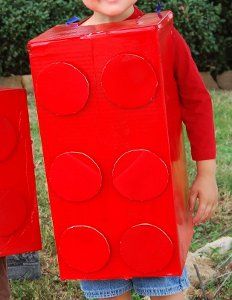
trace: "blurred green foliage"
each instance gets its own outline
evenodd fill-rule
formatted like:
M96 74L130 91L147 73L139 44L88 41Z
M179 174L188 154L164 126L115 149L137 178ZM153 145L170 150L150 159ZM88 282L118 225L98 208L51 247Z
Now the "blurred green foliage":
M212 2L216 5L221 5L222 10L221 11L221 18L223 21L218 31L217 37L218 39L218 45L220 50L217 59L217 64L219 67L219 71L222 71L228 69L232 69L232 0L213 0Z

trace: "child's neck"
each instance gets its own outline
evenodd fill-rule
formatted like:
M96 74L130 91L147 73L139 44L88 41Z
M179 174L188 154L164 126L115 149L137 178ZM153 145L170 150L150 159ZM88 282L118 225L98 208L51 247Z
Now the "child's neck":
M85 20L85 25L95 25L103 23L107 23L114 22L122 21L126 19L131 15L132 15L134 11L134 7L133 5L130 7L122 13L118 15L114 16L111 16L105 15L95 11L91 17L86 21Z

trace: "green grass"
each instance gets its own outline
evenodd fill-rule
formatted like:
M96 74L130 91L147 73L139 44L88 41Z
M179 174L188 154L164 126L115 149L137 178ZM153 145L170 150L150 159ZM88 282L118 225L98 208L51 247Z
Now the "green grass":
M213 99L215 116L216 135L217 143L217 181L220 194L219 207L214 217L206 223L195 228L194 238L192 242L191 250L193 251L206 243L214 240L220 237L223 233L230 234L232 233L232 221L231 223L232 215L231 195L232 189L232 162L231 164L232 156L232 128L231 124L232 118L232 92L226 92L224 91L216 92L215 91L211 93ZM188 160L191 181L194 176L194 164L189 158ZM189 147L187 147L188 159L189 157Z
M29 101L31 130L34 143L33 144L35 160L38 197L40 212L41 225L43 238L43 250L40 254L42 269L42 275L41 279L34 281L16 281L12 282L12 289L13 299L32 300L50 300L54 299L65 300L83 299L83 295L79 287L77 282L72 281L66 282L59 281L55 248L49 206L47 196L47 185L46 187L40 140L38 132L37 121L34 105L31 97ZM231 126L232 114L232 92L217 91L212 93L216 118L215 117L217 131L218 153L218 167L217 178L220 191L220 197L219 206L217 212L213 218L205 224L196 227L191 249L193 251L206 243L214 240L221 236L221 234L231 227L231 210L232 172L232 166L231 162L232 154L232 130ZM220 293L218 299L232 299L232 295L228 293L231 289L231 281L228 281ZM188 159L190 179L191 181L194 175L194 163ZM217 289L217 282L207 287L209 291ZM137 295L133 295L134 300L140 299ZM189 146L187 152L189 158Z

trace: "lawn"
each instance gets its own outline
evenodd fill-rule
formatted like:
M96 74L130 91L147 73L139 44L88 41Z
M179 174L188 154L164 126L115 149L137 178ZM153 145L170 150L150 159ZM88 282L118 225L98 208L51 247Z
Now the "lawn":
M37 119L33 98L29 97L29 103L31 127L35 160L38 197L40 210L40 215L43 240L43 250L40 255L42 270L42 278L36 281L14 281L12 284L13 299L32 300L42 299L46 300L59 299L59 300L84 299L83 295L77 283L72 281L62 283L59 279L57 265L56 254L53 236L53 232L47 196L47 187L46 187L40 139L38 132ZM231 124L232 116L232 92L216 91L212 91L212 96L214 105L218 148L218 167L217 178L220 191L220 195L219 206L213 218L205 224L199 226L194 230L196 231L192 242L191 251L195 250L208 242L213 241L221 236L232 234L231 213L232 215L232 165L231 161L232 157L232 128ZM218 299L232 299L232 294L230 294L232 289L232 282L227 281L224 287L219 294ZM188 159L190 181L194 174L194 163ZM215 290L217 286L213 285L207 288ZM187 152L189 157L189 146L187 145ZM134 295L134 299L139 298Z

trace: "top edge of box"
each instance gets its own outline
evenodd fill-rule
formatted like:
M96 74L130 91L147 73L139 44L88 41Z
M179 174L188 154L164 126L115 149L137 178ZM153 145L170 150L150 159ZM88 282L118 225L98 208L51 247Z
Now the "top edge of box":
M135 30L139 30L145 27L154 27L158 29L163 27L173 20L173 13L170 11L164 11L160 13L148 13L138 18L134 19L125 20L120 22L104 23L96 25L92 25L78 26L78 23L68 25L64 24L60 25L57 25L41 34L33 39L29 41L28 46L29 50L32 46L40 45L48 42L57 41L73 38L90 39L100 35L120 33L122 30L127 31Z

